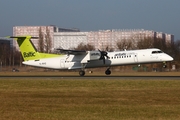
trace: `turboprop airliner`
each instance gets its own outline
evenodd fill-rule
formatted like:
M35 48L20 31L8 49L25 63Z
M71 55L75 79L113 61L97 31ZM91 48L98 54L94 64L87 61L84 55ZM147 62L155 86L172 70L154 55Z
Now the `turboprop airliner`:
M110 67L112 66L129 65L147 63L154 63L171 61L174 59L173 58L159 49L155 48L148 49L134 50L121 51L111 52L102 51L98 50L94 51L81 51L73 50L57 49L63 54L57 54L41 53L37 51L34 45L31 41L31 39L38 39L37 37L25 36L20 36L16 37L10 37L16 39L19 46L23 59L24 59L23 64L32 66L48 68L57 69L79 69L79 75L84 77L85 73L85 68L106 67L105 74L110 76L111 72Z

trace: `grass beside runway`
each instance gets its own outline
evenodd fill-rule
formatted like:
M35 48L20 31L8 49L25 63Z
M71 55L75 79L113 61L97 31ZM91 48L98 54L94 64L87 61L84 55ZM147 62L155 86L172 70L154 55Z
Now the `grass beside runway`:
M0 72L0 77L3 76L79 76L79 72L77 70L76 72L72 71L63 72L59 72L55 71L57 72ZM108 76L180 76L180 72L120 72L112 71L111 75ZM87 70L85 76L106 76L104 72L105 71L96 71L92 73L89 73Z
M42 79L38 78L33 80L32 78L19 79L4 79L0 78L0 118L5 120L9 119L18 120L50 120L48 119L55 120L97 120L111 119L115 120L124 119L134 120L141 119L154 119L165 120L171 119L176 120L180 119L180 81L178 80L134 80L107 80L109 79L101 80L79 79L73 80L73 78L68 80L66 79L52 79L48 78Z

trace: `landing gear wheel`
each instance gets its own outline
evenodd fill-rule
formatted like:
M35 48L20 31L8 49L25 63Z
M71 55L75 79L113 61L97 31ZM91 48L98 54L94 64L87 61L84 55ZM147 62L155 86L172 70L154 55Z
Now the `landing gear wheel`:
M167 66L166 62L163 62L163 68L167 68Z
M79 75L82 76L86 75L85 74L85 71L81 70L80 72L79 70Z
M163 68L167 68L167 65L163 65Z
M111 73L110 69L107 69L105 72L106 75L110 75Z

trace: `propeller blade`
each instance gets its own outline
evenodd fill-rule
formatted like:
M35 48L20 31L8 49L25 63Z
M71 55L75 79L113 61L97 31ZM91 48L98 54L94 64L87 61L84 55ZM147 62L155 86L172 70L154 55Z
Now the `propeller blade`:
M104 65L105 63L105 56L108 60L109 57L106 55L109 54L105 51L101 51L98 49L101 54L101 55L99 59L99 60L103 60Z

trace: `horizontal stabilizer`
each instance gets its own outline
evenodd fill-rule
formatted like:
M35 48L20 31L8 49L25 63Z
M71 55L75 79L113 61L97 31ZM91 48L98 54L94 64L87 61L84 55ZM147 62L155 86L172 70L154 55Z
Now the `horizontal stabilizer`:
M28 37L26 36L12 36L9 38L24 38L24 39ZM32 37L30 36L31 39L38 39L40 37Z

